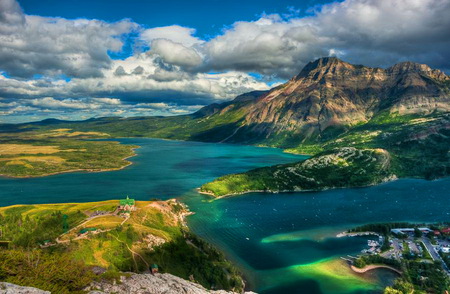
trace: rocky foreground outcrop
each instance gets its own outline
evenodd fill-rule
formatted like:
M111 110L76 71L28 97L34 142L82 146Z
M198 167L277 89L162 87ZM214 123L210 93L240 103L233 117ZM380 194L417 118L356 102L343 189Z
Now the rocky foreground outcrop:
M129 294L205 294L209 293L222 294L233 294L235 293L222 290L215 291L206 289L200 285L169 274L132 274L128 277L122 275L120 283L100 282L95 282L87 289L90 294L104 294L108 293ZM246 292L246 294L250 294L254 292Z
M114 282L114 283L106 281L98 282L94 282L91 286L86 289L87 293L92 294L163 294L236 294L238 293L221 290L208 290L200 285L169 274L131 274L128 276L122 276L120 282ZM13 284L0 282L0 294L50 294L50 292L41 290L36 288L20 286ZM253 292L246 292L243 294L257 294Z
M13 284L10 283L0 282L0 294L50 294L50 292L31 287L26 287Z

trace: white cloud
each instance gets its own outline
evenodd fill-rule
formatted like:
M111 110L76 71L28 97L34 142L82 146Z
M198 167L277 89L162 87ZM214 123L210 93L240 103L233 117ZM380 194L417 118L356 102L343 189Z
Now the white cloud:
M203 40L196 36L195 29L176 25L145 29L129 20L110 23L97 20L78 19L72 20L26 15L15 0L0 0L0 97L0 112L13 114L30 112L70 113L77 111L94 115L114 115L121 112L125 115L170 114L194 111L207 103L227 100L248 91L268 89L272 81L279 81L296 75L307 62L323 56L336 55L350 62L375 66L389 66L400 61L409 60L428 64L433 67L450 70L450 0L347 0L318 7L306 17L301 17L293 6L287 15L263 15L255 21L239 21L226 28L218 35L209 40ZM130 32L140 32L140 41L151 47L145 52L138 50L129 57L112 60L107 51L120 51L125 41ZM254 77L249 72L262 74L262 80ZM29 78L37 75L44 75L39 78Z
M314 59L333 53L351 62L375 66L388 66L400 61L409 60L428 64L434 67L448 70L450 66L450 24L450 0L346 0L325 5L318 9L313 15L308 17L284 19L277 15L266 15L253 22L237 22L230 28L204 45L204 52L208 68L223 70L231 69L236 70L255 71L268 75L275 75L287 78L297 74L304 64Z
M119 99L111 98L92 98L70 99L56 99L52 97L45 97L43 98L36 98L29 101L23 101L23 103L28 103L33 106L46 109L71 110L86 110L110 108L115 108L120 105L123 105Z
M198 66L202 63L202 59L195 49L186 47L179 43L164 39L157 39L152 41L151 45L151 49L147 54L153 55L155 54L161 57L163 61L168 63L172 65L176 65L185 68L190 68Z
M173 26L158 27L144 30L141 34L141 38L149 44L151 44L153 40L162 39L169 40L173 42L181 44L185 46L189 47L198 44L205 42L194 36L196 30L192 28L183 27L178 25L171 25Z
M70 20L62 18L55 18L27 15L23 13L16 1L10 0L0 0L0 67L10 75L22 77L31 77L37 74L49 76L64 75L72 77L102 76L102 69L109 68L111 61L107 51L120 51L123 45L122 36L135 29L137 25L128 20L111 23L95 20L80 19Z

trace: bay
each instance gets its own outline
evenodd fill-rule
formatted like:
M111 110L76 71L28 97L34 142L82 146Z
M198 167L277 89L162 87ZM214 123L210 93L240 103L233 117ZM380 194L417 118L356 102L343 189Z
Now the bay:
M448 221L450 202L450 178L433 181L414 179L404 179L368 188L330 190L321 192L270 194L255 193L212 201L210 197L198 194L195 188L222 175L249 170L258 167L297 161L307 157L284 153L278 149L233 145L136 138L118 140L125 144L141 145L136 151L137 155L129 160L134 163L123 170L97 173L70 173L38 178L16 179L0 177L0 205L99 201L109 199L118 199L127 195L140 200L177 198L186 203L195 214L188 218L189 225L194 232L219 248L242 270L252 289L261 293L310 293L314 294L349 293L378 293L397 276L392 273L380 270L362 275L353 274L340 260L341 256L356 254L365 247L368 238L335 238L337 233L357 225L368 223L397 221L428 222Z

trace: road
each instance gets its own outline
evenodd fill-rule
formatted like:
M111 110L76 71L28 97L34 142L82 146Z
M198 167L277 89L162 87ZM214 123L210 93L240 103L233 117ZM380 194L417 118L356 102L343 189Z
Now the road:
M431 243L429 239L424 237L423 239L422 237L422 241L426 248L429 253L434 261L436 261L436 260L441 262L448 275L450 275L450 270L440 256Z

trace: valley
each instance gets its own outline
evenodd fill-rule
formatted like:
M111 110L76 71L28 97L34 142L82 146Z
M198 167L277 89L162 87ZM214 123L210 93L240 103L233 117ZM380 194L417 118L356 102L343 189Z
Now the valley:
M320 240L313 236L298 238L298 232L311 232L333 222L332 231L349 224L362 224L379 219L429 221L431 206L420 203L425 194L440 200L442 209L447 206L442 191L449 182L427 182L419 179L433 180L448 176L450 172L449 76L423 65L406 62L384 69L349 64L336 58L322 58L308 64L297 76L269 91L250 92L228 102L206 106L193 114L169 117L95 118L84 121L64 121L51 119L32 123L1 125L0 166L3 175L17 179L2 178L6 204L27 204L1 209L2 224L12 248L2 252L8 264L16 264L18 271L2 280L52 291L44 268L31 269L21 262L30 254L55 265L75 259L81 279L67 286L54 285L63 291L81 291L96 280L90 269L95 266L107 269L104 278L135 279L121 276L124 271L143 272L152 264L157 264L163 272L195 281L207 289L244 290L241 270L249 287L263 293L282 293L303 286L311 293L372 293L393 284L394 277L386 273L356 275L336 258L340 255L358 253L364 240L336 240L327 233ZM131 191L138 196L137 210L126 217L118 214L109 199L126 196ZM168 199L178 197L197 214L188 217L189 228L172 217L183 210ZM24 273L31 270L43 272L38 281L25 279ZM290 192L279 203L266 193ZM65 214L69 219L67 234L59 226ZM246 193L250 195L215 201L211 199ZM403 193L409 182L413 183L408 200ZM93 176L85 171L104 171ZM63 203L70 201L76 203L48 205L43 203ZM64 282L67 273L57 273ZM15 181L20 181L22 187L17 191ZM435 188L421 193L429 184ZM42 226L56 228L43 232ZM401 193L395 192L396 187L403 187ZM405 209L414 214L403 216ZM259 148L245 145L280 148ZM228 260L239 266L238 271ZM195 188L207 196L198 195ZM375 211L386 211L374 216ZM259 260L263 254L268 260Z
M312 155L311 163L329 157L339 158L342 148L355 148L361 155L371 150L381 150L386 158L382 171L375 167L363 168L361 160L345 165L330 160L321 172L331 171L337 168L348 175L359 171L359 176L345 180L335 179L320 181L320 171L307 163L298 163L296 167L276 166L222 178L200 187L201 191L216 196L221 196L256 191L282 191L321 190L331 188L366 186L401 177L415 177L433 179L450 175L449 147L450 143L450 78L442 72L422 64L404 62L385 69L350 64L334 57L326 57L308 63L299 74L287 82L268 91L257 91L244 94L229 102L209 105L190 115L166 117L102 118L74 122L53 120L17 125L0 125L3 134L20 134L29 132L52 133L59 129L70 129L73 134L89 134L94 137L144 137L209 142L232 143L277 147L293 153ZM31 160L22 157L7 164L8 169L21 169L23 174L36 173L26 168ZM305 178L310 178L314 185L304 183ZM371 158L376 162L381 156L375 156ZM242 185L243 180L248 181L246 185ZM316 172L315 179L310 175Z

